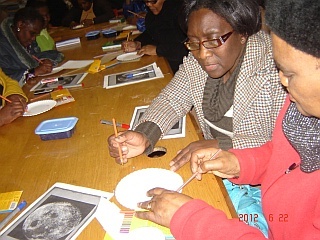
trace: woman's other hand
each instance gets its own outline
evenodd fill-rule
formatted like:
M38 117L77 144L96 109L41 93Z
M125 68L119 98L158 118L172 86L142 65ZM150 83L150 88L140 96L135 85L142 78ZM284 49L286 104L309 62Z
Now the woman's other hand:
M156 48L158 48L154 45L147 45L143 46L138 52L138 55L146 54L147 55L157 55Z
M199 150L208 148L213 147L218 148L218 141L216 140L199 140L201 141L196 141L191 143L186 147L180 151L179 152L176 157L171 160L169 164L170 166L170 170L175 171L176 171L179 169L188 162L190 161L191 157L191 156L194 152Z
M190 161L191 169L194 174L198 170L197 180L201 180L201 174L209 172L214 174L217 176L224 178L232 178L239 177L240 173L240 166L239 162L237 158L233 153L226 151L220 151L216 148L207 148L205 149L201 149L196 151L192 153ZM210 158L217 152L213 159Z
M89 26L94 25L94 21L91 19L85 19L85 21L84 19L82 23L81 23L84 27L88 27Z
M149 201L143 202L138 204L138 207L149 210L150 211L136 211L135 216L142 219L149 220L156 223L166 227L170 227L170 222L173 216L178 209L183 205L193 199L186 195L173 191L166 190L162 188L155 188L147 191L147 195L153 198Z

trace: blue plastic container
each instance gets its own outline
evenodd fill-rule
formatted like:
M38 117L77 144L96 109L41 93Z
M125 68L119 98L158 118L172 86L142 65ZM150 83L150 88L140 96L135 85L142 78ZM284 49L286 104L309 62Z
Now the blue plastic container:
M112 37L116 37L118 34L116 30L112 29L104 29L106 30L102 30L101 32L104 37L108 38Z
M73 134L75 130L75 126L78 120L78 118L74 117L69 117L65 118L62 118L52 119L41 122L37 128L36 127L35 133L40 136L41 140L54 140L59 139L70 138Z
M92 31L87 33L86 32L85 38L86 36L87 40L91 40L98 39L100 36L100 31Z

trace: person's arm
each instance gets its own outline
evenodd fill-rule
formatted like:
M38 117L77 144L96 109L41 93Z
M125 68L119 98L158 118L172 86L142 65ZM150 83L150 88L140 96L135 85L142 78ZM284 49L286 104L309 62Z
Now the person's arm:
M233 182L237 184L250 184L254 185L261 184L262 180L271 156L273 145L272 141L270 141L265 144L259 147L254 148L240 149L230 149L229 151L235 154L239 161L241 171L239 178L235 179L229 179Z
M154 43L151 36L150 35L149 31L147 30L145 30L145 31L135 38L134 41L137 41L141 43L141 46L146 46L144 45L152 44L150 45L154 44Z
M161 134L161 129L154 123L149 121L139 124L134 130L137 132L139 132L145 135L145 136L148 140L150 145L149 146L145 151L145 154L150 154L154 148L155 145L160 138Z
M11 55L9 51L13 52L12 48L7 48L3 45L2 45L0 53L0 66L2 70L6 75L15 80L22 86L24 83L24 74L28 67L21 63L22 62L16 62L19 60Z
M225 213L220 210L214 208L203 201L195 199L188 202L178 209L171 220L170 225L170 229L173 235L176 239L193 240L229 239L227 240L240 239L247 239L264 240L266 239L261 231L257 228L248 225L238 219L227 219Z
M4 94L3 92L4 97L8 97L8 96L16 94L22 96L26 101L28 100L25 94L22 89L19 85L18 82L12 79L6 75L4 74L2 70L0 70L0 76L2 80L2 82L5 82L6 84L6 88Z

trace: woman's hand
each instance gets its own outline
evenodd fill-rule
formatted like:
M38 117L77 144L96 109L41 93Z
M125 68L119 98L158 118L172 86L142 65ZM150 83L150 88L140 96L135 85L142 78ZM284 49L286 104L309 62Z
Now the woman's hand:
M170 222L173 216L178 209L183 205L193 199L186 195L173 191L166 190L162 188L155 188L148 191L147 195L153 198L149 201L143 202L138 204L138 207L149 210L150 211L137 211L135 216L139 218L149 220L156 223L166 227L170 227Z
M36 76L52 72L53 66L53 64L51 60L47 59L42 59L41 62L40 64L39 62L39 66L35 68L35 74L34 72L35 76Z
M213 147L217 148L218 146L218 141L216 140L201 140L199 141L193 142L179 152L176 157L171 160L169 164L170 166L170 170L175 171L176 171L179 169L188 162L190 161L191 157L191 156L194 152L199 150L208 148Z
M137 54L140 55L144 54L149 55L157 55L156 49L157 47L153 45L146 45L144 46L139 50Z
M72 21L69 26L71 29L78 25L80 24L74 21Z
M128 131L124 132L120 132L117 138L115 135L111 135L108 139L109 149L110 156L115 158L116 162L120 164L126 163L128 162L128 158L131 158L139 155L142 154L149 145L149 142L147 138L141 133L133 131ZM120 159L118 147L120 144L123 159Z
M93 25L94 23L92 19L86 19L82 21L84 22L80 23L85 27L87 27Z
M21 96L17 94L14 94L7 97L11 102L11 103L6 102L5 106L4 107L0 109L0 126L11 123L13 121L17 118L23 115L26 109L26 100Z
M239 162L237 158L232 152L224 151L216 152L220 150L216 148L208 148L206 149L201 149L196 151L192 153L190 161L192 173L198 171L197 179L201 181L201 174L209 172L214 174L217 176L224 178L230 178L239 177L240 173L240 166ZM216 153L217 153L212 160L211 157Z

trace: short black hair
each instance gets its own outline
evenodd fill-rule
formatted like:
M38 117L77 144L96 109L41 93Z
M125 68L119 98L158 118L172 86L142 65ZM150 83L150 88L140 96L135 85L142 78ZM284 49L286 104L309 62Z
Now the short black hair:
M266 3L266 23L272 32L292 46L297 49L318 58L320 57L320 0L268 0Z
M258 32L261 28L261 19L259 6L256 0L190 0L185 0L184 4L185 24L187 25L189 15L194 11L199 10L203 8L210 10L224 19L230 24L234 31L238 33L246 36L250 36Z
M15 13L13 21L14 26L17 26L17 23L20 21L27 23L34 23L37 21L39 21L44 27L45 22L43 16L35 9L30 7L27 7L19 9L16 13Z

